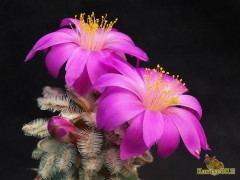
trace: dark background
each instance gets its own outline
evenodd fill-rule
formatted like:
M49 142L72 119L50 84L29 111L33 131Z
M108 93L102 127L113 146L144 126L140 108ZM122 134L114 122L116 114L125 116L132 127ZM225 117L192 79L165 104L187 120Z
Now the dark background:
M179 179L239 179L240 158L239 153L240 132L239 128L240 112L239 106L240 94L239 68L240 28L240 0L216 1L205 0L197 1L155 0L47 0L19 0L15 1L5 0L0 0L0 40L1 106L0 141L1 145L0 180L17 179L29 180L34 178L35 174L27 168L37 167L38 162L31 159L31 152L36 145L37 139L25 136L21 130L22 125L39 117L51 117L48 113L41 111L37 108L36 100L41 94L41 90L45 85L64 87L64 70L62 70L60 77L56 80L51 77L44 66L44 53L38 53L31 62L23 63L28 52L39 38L48 33L57 30L60 22L65 17L71 17L82 12L90 13L94 11L98 16L108 13L110 19L119 18L115 28L131 36L137 45L146 51L150 59L148 64L141 64L146 67L154 67L158 63L174 74L180 74L193 96L198 98L203 108L202 126L205 130L212 152L202 152L200 161L190 154L182 144L174 154L166 159L161 159L156 156L156 147L152 148L155 156L154 163L147 165L140 170L140 177L145 180L150 179L174 180ZM208 175L196 175L196 168L207 168L203 162L205 153L215 156L224 163L225 167L236 168L237 175L219 175L215 177Z

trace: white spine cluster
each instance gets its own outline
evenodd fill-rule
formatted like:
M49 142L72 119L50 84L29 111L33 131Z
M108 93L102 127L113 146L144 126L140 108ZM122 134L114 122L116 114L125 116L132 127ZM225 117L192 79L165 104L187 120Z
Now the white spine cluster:
M57 152L52 152L54 153L46 153L41 159L39 169L39 175L41 175L43 179L48 179L54 176L55 172L56 174L55 160L57 156Z
M36 137L41 138L45 137L49 135L47 127L47 119L40 118L42 119L37 119L32 121L32 122L29 123L24 125L22 129L24 132L26 136L32 136Z
M77 143L79 151L82 156L93 157L98 156L96 155L100 154L101 149L103 140L102 137L101 133L96 131L92 129L82 129L84 130L80 130L78 134L79 134L79 138Z
M58 149L58 154L59 154L57 158L56 159L56 163L55 163L58 170L60 171L67 172L69 170L76 159L77 154L77 150L73 145L69 144L67 145L65 145L61 146L59 150Z
M114 148L109 148L111 149L108 149L103 152L104 156L104 164L111 174L116 174L121 173L122 168L124 163L124 161L121 161L119 155L120 153L118 149Z
M41 97L37 99L38 105L41 110L49 110L53 112L58 111L60 111L64 109L65 110L67 110L71 108L70 103L70 99L64 95L56 95L52 96L49 96L41 98Z

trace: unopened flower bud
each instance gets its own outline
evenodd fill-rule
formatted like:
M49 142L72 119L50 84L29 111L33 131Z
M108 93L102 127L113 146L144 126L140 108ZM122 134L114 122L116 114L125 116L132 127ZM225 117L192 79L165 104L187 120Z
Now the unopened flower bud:
M56 140L60 142L67 143L73 143L75 142L77 137L76 132L76 128L75 130L74 124L66 119L59 116L55 116L51 118L48 123L48 130L50 135Z

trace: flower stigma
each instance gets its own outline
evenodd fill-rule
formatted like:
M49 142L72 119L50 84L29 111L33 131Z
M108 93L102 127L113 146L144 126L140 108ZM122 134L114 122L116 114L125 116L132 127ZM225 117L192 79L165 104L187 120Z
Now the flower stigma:
M178 103L178 96L184 92L186 88L184 87L186 83L182 83L182 79L179 79L179 75L175 76L175 75L171 76L170 77L169 72L166 72L158 63L157 68L153 69L145 68L144 80L146 87L146 95L144 99L144 104L149 110L154 111L160 111L168 107L168 106L175 105Z

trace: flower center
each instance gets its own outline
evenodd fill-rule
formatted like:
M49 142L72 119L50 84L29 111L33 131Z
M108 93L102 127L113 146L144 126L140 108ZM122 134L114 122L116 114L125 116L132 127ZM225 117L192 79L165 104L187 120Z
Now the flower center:
M108 22L108 20L106 20L107 16L107 13L105 16L101 16L101 19L96 19L93 11L92 14L87 16L86 21L85 20L85 13L81 13L79 18L80 22L79 34L80 36L80 45L84 48L89 50L93 50L97 51L102 49L106 39L106 35L107 35L109 31L111 31L113 26L116 22L118 20L117 18L113 21Z
M178 103L178 96L182 94L182 93L186 91L185 83L182 84L182 79L178 80L179 76L177 74L176 78L175 75L171 76L170 77L169 72L165 72L162 67L161 68L158 64L156 69L152 69L146 68L145 70L144 79L146 87L146 95L144 99L144 104L149 110L156 111L160 111L166 108L167 107Z

